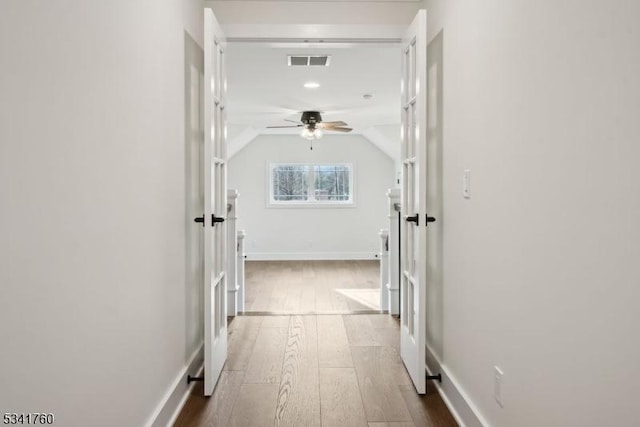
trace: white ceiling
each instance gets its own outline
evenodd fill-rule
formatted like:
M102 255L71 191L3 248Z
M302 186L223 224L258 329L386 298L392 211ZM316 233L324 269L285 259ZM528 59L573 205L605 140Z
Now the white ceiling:
M228 120L231 125L251 127L259 133L286 133L287 130L267 130L266 126L287 125L284 119L299 120L301 110L315 110L323 112L322 116L324 121L343 120L359 134L371 126L393 124L400 124L400 48L393 44L352 44L256 43L236 42L228 44L227 53L228 87ZM331 55L330 67L288 67L286 58L288 54ZM307 89L303 85L311 80L320 84L318 89ZM374 97L369 100L363 98L363 94L370 94Z

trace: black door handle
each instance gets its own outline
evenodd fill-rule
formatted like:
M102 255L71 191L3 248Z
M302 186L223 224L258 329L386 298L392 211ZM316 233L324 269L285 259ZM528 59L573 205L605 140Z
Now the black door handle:
M211 225L215 227L216 223L221 223L225 221L225 217L216 217L215 214L212 214L212 218ZM194 218L194 222L198 223L202 223L203 227L205 225L204 220L204 215L202 215L202 216Z
M428 216L428 212L426 215L426 222L425 226L428 226L428 223L433 222L435 222L437 218Z
M417 227L419 224L419 214L416 214L412 216L407 215L406 217L405 215L405 220L408 222L414 222Z

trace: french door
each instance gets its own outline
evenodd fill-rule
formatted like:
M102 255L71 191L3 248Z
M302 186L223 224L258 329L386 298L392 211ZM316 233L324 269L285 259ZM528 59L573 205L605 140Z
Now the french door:
M211 9L205 9L204 95L205 99L204 124L205 137L204 144L204 216L202 217L204 233L204 326L205 357L204 368L204 395L211 396L227 357L227 324L226 309L227 305L226 248L226 225L224 221L227 212L226 169L226 140L225 95L226 89L225 66L224 35Z
M427 123L427 45L426 10L420 10L407 30L403 39L401 100L402 106L402 147L401 154L403 166L402 181L402 211L403 219L401 229L401 357L419 394L426 393L425 364L426 324L427 233L427 224L434 219L427 217L426 207Z

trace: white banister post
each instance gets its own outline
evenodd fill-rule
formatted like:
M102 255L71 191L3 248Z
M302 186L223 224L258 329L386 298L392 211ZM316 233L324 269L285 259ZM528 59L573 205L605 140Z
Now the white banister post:
M236 229L237 211L237 198L239 194L235 189L227 189L227 195L228 205L226 222L227 224L227 264L226 268L227 284L227 316L236 316L238 311L237 290L238 289L236 276L237 268L237 258L236 254L237 248L237 233Z
M401 194L400 189L389 189L387 193L388 201L389 235L388 245L389 249L388 255L389 257L389 273L388 296L388 310L390 315L399 315L399 288L400 264L399 260L400 256L400 240L399 217L399 212L398 208L401 200Z
M389 274L389 259L388 244L389 230L385 229L381 229L379 233L380 239L380 256L379 254L380 262L380 311L388 310L388 304L389 298L388 294Z
M245 230L238 230L237 233L237 279L236 279L238 291L237 293L238 311L240 313L244 313L245 309L245 260L244 243L246 235Z

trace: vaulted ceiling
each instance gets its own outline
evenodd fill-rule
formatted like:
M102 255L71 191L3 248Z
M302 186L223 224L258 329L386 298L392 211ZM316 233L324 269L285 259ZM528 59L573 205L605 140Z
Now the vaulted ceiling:
M323 111L323 120L344 120L360 134L395 160L399 162L400 114L399 96L400 86L400 45L391 42L399 42L418 10L425 7L425 0L251 0L204 0L205 6L212 8L228 39L228 81L229 155L231 156L261 134L273 132L299 132L267 130L265 126L287 124L284 119L299 120L301 110L316 109ZM321 54L333 55L329 68L288 68L285 56L292 53ZM301 86L308 81L315 81L321 85L318 89L310 90ZM331 43L344 40L366 42L349 45ZM363 98L364 94L374 95L369 101Z
M284 119L298 121L303 110L321 111L324 121L343 120L354 129L353 133L362 134L391 157L396 157L399 134L400 112L400 47L395 43L376 43L340 44L336 43L272 42L265 43L231 42L227 49L228 91L228 121L230 125L230 155L234 154L260 134L280 133L284 134L299 133L300 129L268 129L267 126L291 125ZM289 66L287 59L291 55L330 55L330 66ZM306 82L318 83L320 87L311 89L303 87Z

